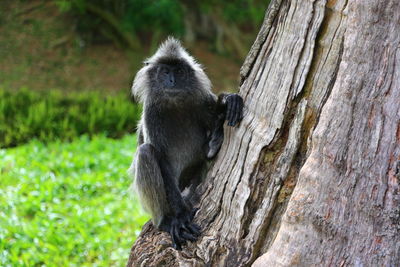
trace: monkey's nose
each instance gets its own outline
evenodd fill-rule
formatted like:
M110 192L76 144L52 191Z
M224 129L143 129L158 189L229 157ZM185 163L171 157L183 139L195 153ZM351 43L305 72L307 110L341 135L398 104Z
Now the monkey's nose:
M175 79L173 73L169 73L168 76L168 78L167 83L168 87L173 87L175 84Z

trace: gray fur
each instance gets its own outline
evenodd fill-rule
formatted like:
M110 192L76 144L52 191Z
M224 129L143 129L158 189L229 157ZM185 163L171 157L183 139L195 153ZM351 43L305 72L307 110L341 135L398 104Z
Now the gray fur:
M151 215L155 225L161 229L170 232L174 244L178 249L182 240L193 240L198 231L192 221L193 216L190 199L195 199L193 195L196 187L204 175L208 159L215 156L221 146L223 138L223 125L226 115L226 110L232 110L230 125L234 125L240 121L243 103L239 95L222 95L218 98L211 92L211 83L201 66L181 45L179 41L173 38L168 38L160 47L154 55L146 60L144 66L137 74L134 80L132 91L136 98L143 103L143 112L138 128L138 149L130 169L131 173L136 177L135 186L142 204ZM161 69L166 65L173 70L177 68L184 68L188 71L183 74L173 72L174 77L180 78L180 83L173 82L171 87L163 82L162 75L169 75ZM181 229L191 229L188 233Z
M191 56L188 53L181 45L180 41L171 37L169 37L159 48L155 54L149 58L144 61L145 66L139 70L135 77L132 87L132 93L140 103L145 103L148 94L150 90L149 89L148 71L155 65L163 58L167 56L172 58L181 59L185 61L194 69L196 77L200 84L205 94L215 97L211 91L211 82L205 73L202 66Z
M173 38L168 38L153 56L147 59L142 69L137 72L132 88L132 92L137 99L144 104L144 111L138 126L138 145L149 144L163 152L166 161L173 167L171 172L176 188L188 166L201 165L206 159L206 147L208 135L202 128L206 124L210 128L212 123L205 112L204 105L216 104L216 97L211 90L211 84L202 67L181 45L179 41ZM165 195L165 185L162 179L158 164L149 160L147 150L145 154L140 146L131 167L131 173L136 177L135 188L144 208L150 213L155 224L159 226L163 214L170 212L169 207L165 206L167 202ZM173 98L153 92L150 86L149 71L166 57L185 61L194 71L197 83L193 86L197 88L184 95ZM199 176L203 175L204 171L199 169ZM204 116L200 122L199 117ZM167 117L164 113L168 113Z
M149 145L140 145L136 160L135 177L138 177L135 181L135 188L142 203L145 210L151 214L153 219L154 224L158 226L161 222L162 215L166 212L169 212L169 208L166 195L165 188L160 169L153 159L154 157L152 149Z

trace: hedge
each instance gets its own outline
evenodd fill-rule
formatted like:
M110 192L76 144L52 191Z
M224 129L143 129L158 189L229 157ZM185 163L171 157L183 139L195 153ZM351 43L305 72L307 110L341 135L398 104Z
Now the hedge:
M94 91L71 92L65 93L58 90L53 90L45 92L30 91L26 88L13 92L5 90L0 90L0 147L10 147L25 143L29 140L35 138L41 141L51 141L57 139L66 140L70 140L83 134L91 136L102 133L108 137L117 138L121 137L127 133L131 133L135 131L136 125L140 117L141 107L131 101L128 94L117 93L105 95L106 94Z

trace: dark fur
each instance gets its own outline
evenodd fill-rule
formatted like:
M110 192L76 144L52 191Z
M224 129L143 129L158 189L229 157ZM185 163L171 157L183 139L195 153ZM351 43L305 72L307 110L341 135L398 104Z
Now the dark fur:
M195 188L201 181L206 169L207 160L214 157L218 151L223 141L223 122L228 119L228 125L233 126L240 122L242 116L243 100L236 94L223 94L217 98L211 91L211 84L200 66L181 46L177 40L169 38L159 49L156 54L147 61L145 66L137 74L133 87L133 92L144 104L142 118L138 131L138 139L139 145L133 166L136 178L136 187L142 203L147 211L151 213L153 222L159 229L170 233L173 241L174 247L178 249L188 240L195 241L200 233L200 229L193 221L194 211L189 200L192 196ZM184 67L185 71L178 74L170 74L160 73L164 65L169 71ZM169 90L170 84L174 84L173 90Z

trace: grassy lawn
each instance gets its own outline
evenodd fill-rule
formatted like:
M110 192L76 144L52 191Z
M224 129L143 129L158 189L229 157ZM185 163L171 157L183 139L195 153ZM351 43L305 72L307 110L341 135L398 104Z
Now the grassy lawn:
M136 139L134 135L128 135L121 139L115 140L100 136L89 140L86 136L69 143L56 142L45 145L36 141L14 148L0 150L0 266L125 266L130 248L141 227L149 218L141 209L139 204L130 194L128 190L131 180L126 173L136 146Z

